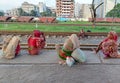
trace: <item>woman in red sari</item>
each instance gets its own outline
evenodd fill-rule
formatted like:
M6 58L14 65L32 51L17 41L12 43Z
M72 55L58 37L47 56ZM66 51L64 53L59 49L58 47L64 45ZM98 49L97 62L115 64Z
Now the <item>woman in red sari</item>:
M105 56L105 58L120 58L120 55L118 51L118 44L117 43L118 37L116 33L117 32L112 31L111 30L108 34L107 38L106 38L99 44L97 49L96 50L95 49L96 53L100 50L102 51Z

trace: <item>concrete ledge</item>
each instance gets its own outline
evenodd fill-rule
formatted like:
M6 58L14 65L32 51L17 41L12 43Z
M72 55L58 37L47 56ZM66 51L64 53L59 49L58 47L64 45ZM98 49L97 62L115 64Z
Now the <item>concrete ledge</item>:
M98 54L96 54L92 51L84 51L85 53L85 55L87 59L86 63L89 63L87 64L92 63L96 63L94 64L98 63L101 63L99 57L96 55Z
M40 50L42 51L38 54L40 55L29 55L27 50L21 50L21 51L20 55L15 58L10 60L3 58L0 59L0 64L29 64L27 63L32 64L52 64L50 63L55 64L59 63L58 62L59 57L58 56L56 51L54 50L48 50L42 49L44 50ZM86 62L87 64L92 63L101 63L98 57L91 51L84 51L85 53L86 58L87 56L87 61Z
M114 64L119 65L120 63L120 58L112 58L104 59L104 54L101 52L99 52L99 55L101 59L103 64L107 64L114 65Z

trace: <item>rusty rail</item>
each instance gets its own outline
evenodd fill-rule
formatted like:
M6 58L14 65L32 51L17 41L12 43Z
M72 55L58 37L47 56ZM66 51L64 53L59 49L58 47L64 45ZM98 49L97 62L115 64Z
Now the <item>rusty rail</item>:
M81 49L86 50L92 50L92 48L96 48L98 46L95 44L81 44L80 47ZM51 49L55 49L55 45L57 44L48 43L48 45L47 43L44 49L49 49L47 50ZM26 43L22 43L20 44L21 48L22 49L28 49L28 44ZM2 43L0 43L0 50L2 47ZM62 44L58 44L62 47L64 45Z
M93 50L93 48L97 48L98 45L96 44L80 44L80 49L85 50ZM55 45L57 45L53 43L52 45L52 43L48 43L48 45L47 43L44 49L51 50L51 49L55 50ZM22 43L20 44L21 48L22 49L28 49L28 44L26 43ZM0 50L2 48L2 44L0 42ZM62 44L58 44L62 47L64 45ZM118 49L120 49L120 44L119 47Z
M9 31L1 30L0 33L0 35L30 35L34 32L30 31ZM79 32L44 32L45 36L49 35L50 36L64 36L62 37L66 36L70 36L72 34L77 34L78 36ZM102 32L86 32L85 35L90 36L107 36L108 33ZM120 33L116 33L119 35L120 35Z

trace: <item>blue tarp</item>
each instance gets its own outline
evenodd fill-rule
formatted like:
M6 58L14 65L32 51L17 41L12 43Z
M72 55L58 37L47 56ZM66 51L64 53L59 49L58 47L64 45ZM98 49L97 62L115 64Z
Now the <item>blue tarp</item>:
M67 18L59 17L55 19L59 20L57 21L65 21L63 22L68 21L71 19Z

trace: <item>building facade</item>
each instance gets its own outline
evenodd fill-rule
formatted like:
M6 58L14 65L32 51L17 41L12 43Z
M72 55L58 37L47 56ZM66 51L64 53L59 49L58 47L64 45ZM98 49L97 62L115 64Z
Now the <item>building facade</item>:
M74 0L56 0L56 16L59 17L73 18L74 16L74 2L75 4Z
M103 2L103 3L96 11L97 17L100 18L105 18L105 16L112 8L113 10L114 5L115 7L115 2L114 1L116 0L95 0L94 4L97 6L98 5Z
M91 18L90 5L91 4L84 4L76 3L75 6L75 18L82 18L86 19Z
M75 9L74 14L75 12L75 18L80 18L80 11L81 7L80 9L80 3L75 3Z
M39 2L38 4L39 12L41 13L42 12L46 12L47 9L45 4L43 2Z
M13 8L15 9L7 10L6 13L9 17L10 16L19 16L19 13L18 8Z
M80 4L80 18L85 18L86 19L91 18L90 5L91 4Z
M27 13L29 13L33 10L37 10L37 7L34 5L27 2L22 3L22 6L21 7L23 10L24 11Z

